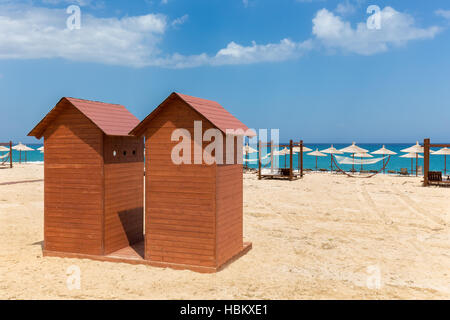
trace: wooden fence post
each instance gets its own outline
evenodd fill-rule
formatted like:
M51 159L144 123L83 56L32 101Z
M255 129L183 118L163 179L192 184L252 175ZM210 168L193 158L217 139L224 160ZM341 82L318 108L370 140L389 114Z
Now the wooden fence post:
M293 140L290 140L290 179L292 182L293 178Z
M13 156L12 152L13 148L12 150L12 141L10 141L10 168L13 168L12 154Z
M429 184L428 176L430 161L430 139L428 138L426 139L424 139L424 186L428 186Z
M300 160L299 159L300 164L300 176L303 177L303 140L301 140L300 143L300 156L299 154Z
M258 143L258 180L261 180L261 150L262 152L261 144L261 140L259 140Z

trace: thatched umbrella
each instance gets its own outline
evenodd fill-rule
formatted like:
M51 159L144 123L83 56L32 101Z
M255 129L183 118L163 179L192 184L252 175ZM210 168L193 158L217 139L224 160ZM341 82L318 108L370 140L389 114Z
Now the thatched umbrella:
M297 146L293 148L293 152L295 153L299 153L300 152L300 148L301 147ZM313 151L313 150L305 146L303 146L303 152L308 152Z
M447 172L446 166L447 160L447 155L450 155L450 149L446 147L443 148L437 151L433 152L432 151L432 155L444 155L444 174L445 176Z
M418 141L417 140L416 144L408 148L401 150L401 152L410 153L414 153L416 156L416 176L418 176L418 165L419 153L424 153L424 147L420 145Z
M405 154L399 157L404 158L410 158L411 160L411 172L413 172L413 159L416 158L416 162L418 158L422 158L424 157L419 155L416 153L411 153L413 152ZM417 163L416 165L416 172L417 170Z
M397 153L386 148L384 144L381 149L376 150L376 151L370 153L377 155L383 155L383 158L386 156L387 155L396 155ZM383 171L385 174L385 160L383 159Z
M373 158L373 156L368 153L358 153L354 155L356 157L361 159L361 172L363 169L363 165L362 158Z
M24 151L25 153L25 162L27 161L26 156L26 152L29 151L35 151L35 150L21 143L19 143L19 144L11 148L14 150L19 151L19 163L21 163L21 152Z
M352 145L345 148L339 150L345 153L351 153L353 158L353 163L354 161L355 154L360 153L366 153L369 151L365 149L357 146L355 142L353 142ZM354 171L354 162L352 166L352 171Z
M317 149L315 149L317 150L310 153L308 153L308 155L313 156L317 157L316 158L316 172L318 168L318 159L319 155L321 157L326 157L326 154L322 153Z
M248 156L250 154L259 152L257 150L251 147L248 144L243 147L243 152L245 156L244 155L244 160L246 163L246 167L248 167L248 166L247 162L249 161Z
M331 147L327 149L320 151L323 153L330 154L331 170L332 172L333 170L333 164L332 157L333 159L333 154L341 154L345 153L341 151L336 149L332 144Z

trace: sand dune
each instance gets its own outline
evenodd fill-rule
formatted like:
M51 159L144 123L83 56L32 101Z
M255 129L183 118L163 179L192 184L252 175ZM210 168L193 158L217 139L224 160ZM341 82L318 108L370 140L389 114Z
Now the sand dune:
M43 165L31 164L0 170L0 183L27 181L31 182L0 185L0 299L248 299L354 299L358 298L391 299L423 299L450 298L450 188L421 188L420 178L407 178L380 176L369 179L355 179L329 174L311 174L298 181L258 181L255 175L246 174L244 181L244 240L253 242L253 250L218 274L199 274L192 272L124 264L71 259L43 258L41 248L43 237L43 181ZM74 265L81 270L81 290L69 290L67 286L67 268Z

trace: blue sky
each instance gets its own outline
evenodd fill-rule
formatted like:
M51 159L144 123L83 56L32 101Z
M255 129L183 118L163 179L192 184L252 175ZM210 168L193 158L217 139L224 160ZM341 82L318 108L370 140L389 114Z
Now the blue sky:
M450 96L450 2L442 0L429 1L301 0L152 0L119 1L59 0L20 1L0 0L0 110L3 121L0 126L0 142L12 140L28 143L37 141L25 135L55 104L63 95L123 104L141 120L173 91L215 100L252 128L279 128L281 141L304 139L308 142L413 142L429 136L433 141L450 142ZM67 7L73 3L81 7L81 29L67 30ZM372 15L366 12L369 5L377 5L380 9L380 29L368 29L366 20Z

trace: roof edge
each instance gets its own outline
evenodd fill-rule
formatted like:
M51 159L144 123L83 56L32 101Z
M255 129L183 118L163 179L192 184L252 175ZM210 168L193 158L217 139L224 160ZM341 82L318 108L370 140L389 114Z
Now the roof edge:
M227 133L218 127L206 117L198 111L187 101L181 96L183 94L176 92L172 92L166 99L145 118L132 130L128 133L131 135L138 136L143 136L142 128L145 124L156 116L167 102L175 97L182 101L195 112L218 129L224 134L227 135ZM257 135L254 130L247 128L251 132L242 134L236 134L236 136L242 136L253 137ZM208 101L218 103L214 101L201 98L197 99L202 99ZM197 98L196 96L192 98Z

